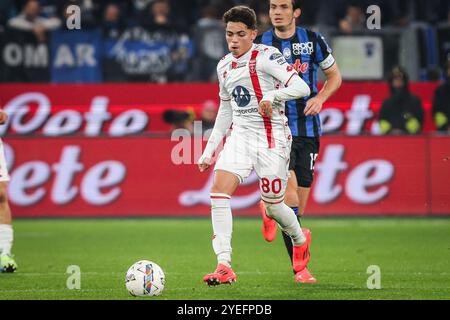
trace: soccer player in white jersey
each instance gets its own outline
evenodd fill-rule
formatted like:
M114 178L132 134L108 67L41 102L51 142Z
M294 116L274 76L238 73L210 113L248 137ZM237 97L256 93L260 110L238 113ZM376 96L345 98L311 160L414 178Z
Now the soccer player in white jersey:
M11 249L13 241L13 232L11 214L7 197L7 183L9 179L3 147L3 144L0 138L0 272L13 272L17 269L17 265L11 254ZM4 124L7 120L7 115L4 111L0 109L0 125Z
M221 102L215 125L205 149L198 163L201 173L210 167L213 154L232 124L232 133L227 139L223 150L220 154L214 169L214 180L211 193L213 236L212 244L218 263L215 271L205 276L203 281L210 285L217 285L236 281L236 276L231 267L232 214L230 204L231 197L240 183L244 181L254 168L259 177L261 197L266 207L267 215L275 220L284 232L291 237L293 244L293 269L297 272L302 272L309 260L309 237L304 235L293 211L283 202L288 178L288 170L291 141L291 133L284 112L284 102L310 95L310 89L293 68L286 61L278 49L264 45L257 45L253 43L257 35L256 26L256 16L254 10L244 6L237 6L226 12L223 17L226 27L226 38L230 53L219 62L217 68L219 80Z

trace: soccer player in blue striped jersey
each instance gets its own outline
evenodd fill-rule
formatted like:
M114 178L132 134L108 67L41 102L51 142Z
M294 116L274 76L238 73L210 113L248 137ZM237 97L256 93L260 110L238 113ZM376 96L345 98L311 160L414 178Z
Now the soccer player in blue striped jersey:
M291 207L297 215L299 221L304 213L313 179L315 161L318 155L320 146L321 126L319 114L323 105L339 88L342 81L339 69L330 48L321 34L301 27L296 27L296 19L300 17L302 12L299 0L270 0L269 14L273 28L260 35L255 42L276 47L310 87L310 96L296 100L286 102L286 112L293 137L289 168L290 174L286 195L285 203ZM264 206L260 206L263 214L263 233L266 241L273 241L276 234L276 223L265 215ZM305 267L303 274L296 274L296 281L300 283L317 282ZM326 77L326 81L322 89L318 92L317 83L317 73L318 67L322 69ZM292 261L292 240L282 232L288 253ZM308 229L303 229L308 233Z

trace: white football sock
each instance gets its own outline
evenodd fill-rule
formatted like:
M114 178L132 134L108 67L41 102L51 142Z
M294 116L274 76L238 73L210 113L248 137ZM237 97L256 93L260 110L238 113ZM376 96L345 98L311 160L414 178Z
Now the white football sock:
M218 262L226 265L230 267L231 265L231 254L232 250L231 246L232 230L232 216L230 202L231 197L229 195L216 193L211 193L211 210L213 230L214 233L212 243L215 254L216 253Z
M11 249L13 241L13 229L11 225L7 224L0 224L0 251L2 255L11 254Z
M302 231L296 216L293 210L283 202L272 204L265 202L267 216L274 219L280 226L283 231L291 237L294 246L298 246L303 244L306 240L306 239Z

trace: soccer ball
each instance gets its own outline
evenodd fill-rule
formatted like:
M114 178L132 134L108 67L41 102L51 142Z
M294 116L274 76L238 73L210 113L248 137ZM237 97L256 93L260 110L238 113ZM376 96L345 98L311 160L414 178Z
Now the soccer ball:
M132 296L157 296L161 294L164 288L165 282L165 276L163 271L160 266L155 263L151 261L146 260L142 260L133 264L128 270L126 274L125 281L126 287L129 292Z

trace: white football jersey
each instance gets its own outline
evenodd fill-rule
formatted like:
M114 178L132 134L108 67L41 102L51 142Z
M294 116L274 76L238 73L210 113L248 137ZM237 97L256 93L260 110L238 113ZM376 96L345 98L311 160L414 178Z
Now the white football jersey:
M286 146L286 139L290 139L290 131L285 113L285 102L274 100L272 118L262 117L258 112L259 102L271 96L271 92L288 86L291 79L298 76L297 72L286 61L282 54L274 47L258 44L254 44L248 52L239 57L235 57L230 53L219 62L217 68L220 90L219 97L224 101L230 101L233 113L232 121L233 125L233 132L249 134L260 137L264 135L264 147L274 148Z

